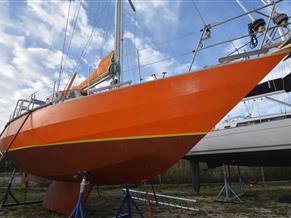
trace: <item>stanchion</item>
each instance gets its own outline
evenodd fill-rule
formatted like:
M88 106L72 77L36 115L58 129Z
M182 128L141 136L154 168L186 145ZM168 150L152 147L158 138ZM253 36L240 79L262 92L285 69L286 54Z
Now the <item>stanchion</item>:
M133 218L132 213L132 209L133 205L135 207L138 214L141 218L144 218L143 214L141 212L137 206L130 193L128 185L126 185L125 190L125 195L120 207L117 212L116 214L116 218ZM122 210L126 202L127 206L127 212L124 214L122 214Z

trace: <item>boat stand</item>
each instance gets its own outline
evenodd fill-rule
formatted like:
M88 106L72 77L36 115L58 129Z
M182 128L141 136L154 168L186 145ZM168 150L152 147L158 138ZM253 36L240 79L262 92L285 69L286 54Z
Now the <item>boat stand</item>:
M70 215L69 218L74 218L72 217L79 218L84 218L84 213L83 198L86 185L89 184L86 180L86 177L90 174L84 173L83 176L82 180L80 184L80 188L79 197L76 205L74 209Z
M220 198L222 197L223 199L222 201L225 202L239 203L243 203L243 202L240 198L240 196L244 193L240 193L238 194L231 188L230 183L228 177L228 173L227 168L225 164L222 165L223 169L224 179L224 184L216 198L219 201L221 201ZM241 189L242 191L242 179L240 175L240 170L239 173L239 180ZM225 195L224 196L221 194L225 193Z
M121 205L116 214L116 218L133 218L132 213L132 208L133 206L137 209L136 210L141 218L144 218L143 214L141 212L137 206L130 193L130 191L128 185L126 185L125 190L125 195ZM127 204L127 213L123 214L122 215L122 210L125 204L126 202Z
M154 195L155 203L156 208L157 207L159 203L158 200L154 186L152 182L151 181L151 185L152 191Z
M239 182L240 188L240 192L241 190L240 195L242 195L246 192L245 191L246 184L242 176L240 171L240 167L238 166L237 165L238 173Z
M42 200L34 201L26 201L26 189L25 192L25 200L22 202L18 200L11 190L14 179L15 178L16 168L14 168L11 176L9 180L9 182L6 190L4 194L4 197L1 203L1 207L0 208L1 210L6 207L20 206L25 205L37 204L42 203ZM8 202L8 198L9 196L13 199L14 203L6 203Z
M151 202L152 202L150 197L150 193L148 187L147 181L145 181L144 184L145 192L146 192L145 196L146 200L147 214L147 218L152 218ZM154 187L153 183L152 182L151 180L150 182L150 186L152 190L152 192L154 196L155 205L157 208L158 204L158 201ZM134 199L134 196L133 197Z

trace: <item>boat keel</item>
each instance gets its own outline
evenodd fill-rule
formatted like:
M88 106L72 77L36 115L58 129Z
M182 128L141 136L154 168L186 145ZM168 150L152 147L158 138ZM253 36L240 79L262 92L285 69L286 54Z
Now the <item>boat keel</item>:
M43 206L49 210L68 215L73 211L79 197L80 187L80 183L65 182L53 181L49 186L48 190L46 194L43 202ZM85 188L84 194L83 197L83 203L85 203L89 196L93 187L93 185L91 184L87 184Z

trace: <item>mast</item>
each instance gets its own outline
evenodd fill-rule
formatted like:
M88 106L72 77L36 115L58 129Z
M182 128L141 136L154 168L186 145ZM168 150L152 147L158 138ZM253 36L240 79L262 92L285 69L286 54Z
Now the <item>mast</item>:
M121 78L121 68L120 63L121 65L121 59L122 39L122 31L123 33L122 26L122 9L123 1L121 0L115 0L115 34L114 53L114 59L115 67L114 71L115 75L115 79L117 80L117 83L119 83Z
M122 51L123 23L123 0L115 0L115 34L114 53L114 61L115 65L114 72L115 76L114 79L115 79L117 83L121 82L121 61ZM132 4L132 0L128 0L129 3L131 8L135 13L136 11L136 10L133 3Z

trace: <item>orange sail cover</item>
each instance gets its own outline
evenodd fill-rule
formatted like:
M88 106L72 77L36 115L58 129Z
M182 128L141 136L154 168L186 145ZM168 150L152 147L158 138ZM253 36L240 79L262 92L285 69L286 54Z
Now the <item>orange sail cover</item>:
M79 84L80 85L74 87L74 89L79 90L83 90L87 88L89 86L95 83L99 80L108 75L109 73L109 69L112 63L113 59L113 52L111 52L108 56L104 57L100 62L97 69L85 80Z

